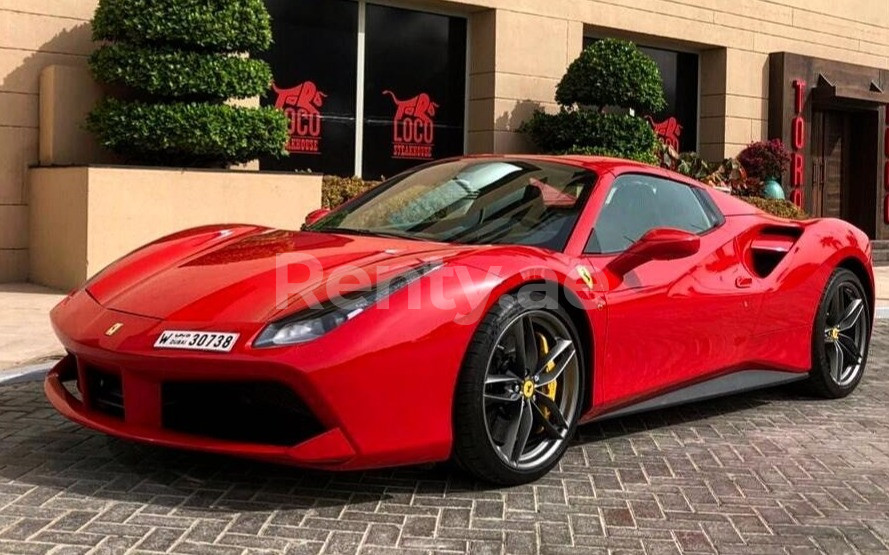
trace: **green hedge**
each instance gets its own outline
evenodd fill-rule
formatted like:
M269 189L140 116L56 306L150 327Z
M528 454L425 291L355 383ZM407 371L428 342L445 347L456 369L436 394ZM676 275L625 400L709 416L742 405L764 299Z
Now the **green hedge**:
M281 155L288 136L287 121L278 110L271 108L247 108L218 104L187 103L151 104L107 99L90 114L87 121L88 128L97 134L104 146L134 161L145 163L180 166L220 166L230 163L244 163L264 155Z
M161 97L200 98L215 99L246 98L260 95L267 91L272 81L272 74L268 64L261 60L246 58L234 55L220 55L117 43L103 46L93 53L90 64L94 74L102 82L130 87Z
M123 41L135 44L160 44L230 52L266 51L272 40L270 18L263 0L100 0L92 24L94 40Z
M574 153L604 155L640 160L649 163L657 163L654 153L657 142L657 136L648 123L641 118L619 114L604 114L589 110L572 110L562 109L558 114L549 114L539 111L534 113L530 119L522 125L521 130L529 135L536 145L546 152L557 153Z
M380 181L365 181L358 177L342 177L327 175L323 177L322 188L322 207L333 209L353 198L380 184Z
M570 66L557 87L556 100L561 106L601 107L618 106L642 112L658 112L666 106L659 69L654 61L642 52L631 42L612 39L603 39L586 48Z
M808 214L791 202L783 199L768 199L760 197L748 196L742 196L737 197L768 213L779 217L796 220L805 220L811 218Z

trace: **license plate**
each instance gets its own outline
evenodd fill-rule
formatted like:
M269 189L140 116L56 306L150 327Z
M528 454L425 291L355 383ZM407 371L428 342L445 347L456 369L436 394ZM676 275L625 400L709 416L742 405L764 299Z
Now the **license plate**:
M236 333L167 330L162 332L154 345L155 348L164 349L175 349L226 352L230 352L240 334Z

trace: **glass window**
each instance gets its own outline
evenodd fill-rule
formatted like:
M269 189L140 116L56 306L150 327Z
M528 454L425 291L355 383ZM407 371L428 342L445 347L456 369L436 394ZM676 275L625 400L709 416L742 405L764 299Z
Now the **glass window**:
M287 145L289 156L283 159L269 158L259 161L263 170L306 170L347 176L354 175L358 21L358 3L347 0L265 0L272 18L274 42L270 51L260 55L272 66L275 89L260 99L263 106L277 106L286 113L290 121L290 139Z
M595 175L582 168L562 164L514 159L486 159L482 160L462 160L428 164L400 175L335 211L307 229L315 231L401 237L435 241L474 244L516 244L537 246L557 250L563 250L595 182Z
M719 222L710 204L702 198L703 193L689 186L665 179L639 174L618 176L609 191L599 214L586 249L587 253L612 253L621 252L637 241L649 230L657 228L674 228L696 233L702 233L714 227Z
M362 173L365 178L392 176L424 161L464 154L464 116L466 73L466 48L467 32L466 19L386 6L367 4L366 11L363 165Z

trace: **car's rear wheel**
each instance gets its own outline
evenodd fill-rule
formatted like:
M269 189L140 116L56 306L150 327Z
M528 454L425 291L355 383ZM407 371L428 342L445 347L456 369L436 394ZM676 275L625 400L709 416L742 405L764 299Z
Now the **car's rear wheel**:
M856 388L862 377L866 363L870 338L871 321L867 295L858 277L849 270L838 268L832 275L822 296L813 330L812 351L813 368L810 373L808 383L815 392L827 398L841 398L849 394Z
M501 299L481 323L468 349L458 383L454 411L454 455L459 464L476 477L499 484L518 484L535 480L548 472L561 458L574 432L581 407L583 387L583 360L577 332L568 314L557 306L541 306L546 300L530 295L508 296Z

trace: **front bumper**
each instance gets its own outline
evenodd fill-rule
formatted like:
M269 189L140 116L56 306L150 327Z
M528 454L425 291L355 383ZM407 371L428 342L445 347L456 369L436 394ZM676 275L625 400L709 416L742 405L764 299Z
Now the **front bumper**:
M286 348L254 349L248 346L262 326L249 323L168 322L106 309L84 292L78 292L54 309L51 318L56 332L69 354L46 376L45 393L54 407L66 417L82 425L120 438L169 447L204 451L309 467L349 470L446 460L450 454L452 394L456 372L441 368L459 368L461 353L434 339L404 343L387 328L367 318L369 326L361 330L362 338L336 333L310 344ZM257 434L225 437L169 423L167 388L192 385L197 406L207 400L202 397L215 397L214 387L243 384L273 384L278 392L289 391L315 424L304 431L298 422L269 418L253 427ZM228 331L241 333L238 345L229 353L157 350L152 344L164 328ZM94 371L116 383L115 399L103 398L90 391ZM295 433L293 444L278 440L280 430ZM429 331L415 325L418 334L431 339ZM121 330L109 336L105 332L118 323ZM204 415L204 423L216 417ZM242 409L231 407L235 416ZM389 380L380 379L384 371Z
M312 434L292 446L279 444L220 439L209 436L181 432L170 428L164 416L163 383L138 374L124 371L119 374L109 374L120 380L122 397L119 415L100 399L96 391L90 392L88 374L93 369L70 353L50 371L45 381L45 392L52 405L67 418L82 425L116 437L167 447L180 448L247 457L274 462L304 466L335 467L345 465L355 457L355 450L338 427L326 430L312 427Z

